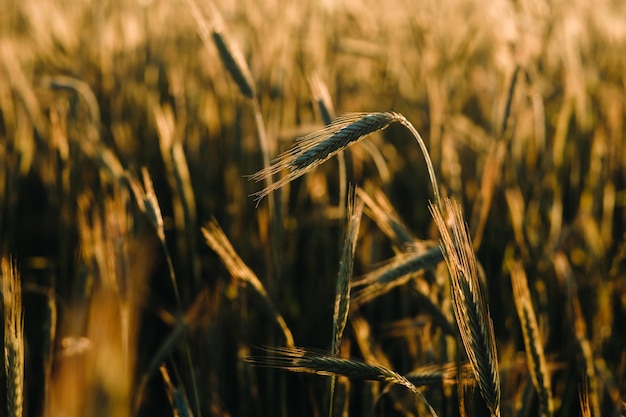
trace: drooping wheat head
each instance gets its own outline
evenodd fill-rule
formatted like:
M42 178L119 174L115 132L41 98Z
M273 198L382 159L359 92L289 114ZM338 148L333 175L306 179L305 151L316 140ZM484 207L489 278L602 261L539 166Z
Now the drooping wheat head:
M288 171L287 175L275 182L270 186L254 194L258 203L262 198L318 166L348 147L360 141L370 134L384 129L393 123L400 123L408 129L417 141L425 159L436 203L439 208L441 204L437 182L428 151L423 140L415 128L403 115L393 112L377 112L375 113L351 113L338 117L331 124L320 130L297 140L291 149L285 152L273 161L272 165L250 176L251 179L257 182L274 175L284 170Z
M314 352L301 348L265 348L269 355L264 357L250 357L245 360L252 365L282 369L294 372L312 373L325 376L340 375L355 379L378 381L400 385L405 387L411 391L417 393L417 388L403 376L381 365L375 365L351 359L344 359L321 353Z

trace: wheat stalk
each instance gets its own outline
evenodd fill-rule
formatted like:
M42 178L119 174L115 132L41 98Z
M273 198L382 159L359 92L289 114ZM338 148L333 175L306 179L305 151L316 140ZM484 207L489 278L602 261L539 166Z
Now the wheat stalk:
M553 411L549 374L545 358L541 336L535 313L532 304L530 292L528 288L527 279L522 266L520 262L512 262L509 266L513 290L514 300L522 330L526 356L526 366L529 371L530 380L535 391L539 397L542 416L548 415L552 415Z
M378 187L370 192L360 188L357 191L360 198L364 201L365 207L365 212L371 219L375 221L380 230L399 248L403 248L407 245L414 245L415 241L408 229L402 222L392 205L383 192Z
M393 112L378 112L374 113L350 113L339 117L329 125L322 129L297 140L291 149L285 152L272 162L272 165L250 176L251 179L258 182L284 170L288 170L287 175L260 191L254 194L258 203L262 198L315 168L348 147L360 141L368 135L386 128L393 123L400 123L408 129L416 139L425 158L437 207L441 206L438 186L428 151L422 138L412 125L403 115Z
M515 304L522 329L527 359L528 367L532 381L539 398L543 416L552 416L554 411L550 379L544 352L542 339L534 309L532 303L530 292L528 287L527 278L522 265L518 262L512 262L509 267L510 270Z
M500 380L494 330L488 307L481 288L478 276L478 265L461 208L456 202L447 199L445 208L448 216L449 226L445 221L441 212L432 203L430 208L441 235L442 247L450 274L451 280L453 306L462 341L482 396L493 417L500 416Z
M557 277L565 288L565 295L567 299L567 316L572 325L574 334L579 352L582 357L586 381L588 385L588 397L593 416L601 416L601 411L599 393L599 385L595 365L593 348L587 336L587 327L578 295L577 285L574 273L566 255L562 252L558 252L552 256L552 259Z
M233 278L240 280L251 286L261 297L264 302L267 309L273 315L275 320L281 329L285 338L285 342L287 346L294 346L293 336L284 319L274 306L263 284L253 271L246 265L236 252L229 240L215 219L202 228L202 232L208 246L216 252L220 257Z
M24 390L24 339L23 330L24 326L22 304L22 295L19 276L17 270L8 259L2 258L2 292L4 307L4 350L7 393L7 411L9 417L19 417L23 416Z

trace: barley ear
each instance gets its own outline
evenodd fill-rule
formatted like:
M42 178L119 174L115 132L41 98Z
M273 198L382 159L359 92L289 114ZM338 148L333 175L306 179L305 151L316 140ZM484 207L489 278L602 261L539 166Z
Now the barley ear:
M482 396L489 410L492 417L500 417L500 380L494 330L492 321L479 279L478 265L469 235L468 229L463 217L461 208L456 202L446 199L445 209L448 223L444 220L443 213L432 203L430 208L441 235L442 248L451 278L452 296L453 307L461 338L475 378L477 382Z
M8 259L2 258L2 291L4 307L4 350L7 391L7 415L11 417L19 417L23 416L24 386L24 348L22 296L19 276L17 270Z

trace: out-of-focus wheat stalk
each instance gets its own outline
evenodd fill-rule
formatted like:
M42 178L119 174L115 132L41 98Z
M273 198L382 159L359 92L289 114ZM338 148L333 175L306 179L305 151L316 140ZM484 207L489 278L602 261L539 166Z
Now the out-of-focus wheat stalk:
M2 257L2 292L4 307L4 350L7 396L7 415L11 417L19 417L23 416L24 400L24 351L25 347L23 329L24 325L22 303L21 281L17 270L8 259Z
M208 246L212 249L219 255L227 269L234 278L243 282L252 287L261 297L267 309L273 317L281 329L285 338L285 344L290 347L294 346L293 336L282 315L277 311L264 286L260 280L256 275L243 261L236 252L232 245L216 220L211 220L206 226L202 228L202 232Z
M520 262L513 262L509 265L513 290L514 300L522 329L527 359L528 367L533 384L539 397L542 414L544 416L552 416L554 411L550 378L544 353L542 337L534 310L526 276L523 267Z
M446 200L445 211L447 222L438 208L431 204L431 211L441 235L442 247L447 264L451 279L453 306L462 341L482 396L493 417L500 417L500 378L494 330L489 310L479 279L478 265L461 208L457 203L451 200Z
M601 416L600 408L599 385L595 365L593 348L587 336L587 327L578 295L577 285L574 273L566 255L562 252L557 252L552 259L557 277L563 286L565 291L565 296L567 300L567 316L570 321L579 352L582 358L584 368L586 383L588 386L588 397L593 416Z

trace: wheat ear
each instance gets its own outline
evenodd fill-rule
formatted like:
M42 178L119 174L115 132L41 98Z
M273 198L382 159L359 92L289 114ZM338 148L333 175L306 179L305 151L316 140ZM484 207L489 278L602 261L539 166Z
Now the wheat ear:
M354 257L356 249L357 237L363 210L363 202L351 192L350 202L348 208L349 220L337 280L333 319L333 328L332 355L339 356L340 347L341 341L348 317L350 302L350 281L353 269Z
M212 7L212 21L209 23L204 17L200 9L195 0L186 0L196 24L198 33L205 46L213 43L218 51L221 61L243 96L249 99L254 99L256 95L254 84L249 68L242 56L238 48L233 47L229 40L225 37L222 22L218 12Z
M4 307L4 350L7 392L7 415L11 417L19 417L23 416L24 376L24 347L22 297L19 274L8 259L2 258L2 291Z
M553 416L553 402L550 379L544 352L541 334L533 306L530 292L528 287L527 278L522 265L518 262L512 262L509 267L511 275L511 280L513 288L514 300L522 329L526 353L529 372L534 386L539 398L543 416Z
M333 335L331 349L332 356L339 357L342 339L344 330L347 323L350 304L350 282L352 274L357 240L363 209L363 201L356 196L354 191L351 188L348 206L348 225L341 257L339 270L337 279L335 300L333 318ZM335 376L333 376L331 381L330 396L330 409L329 416L333 415L335 387Z
M398 254L388 263L367 274L361 279L353 284L354 287L363 287L354 291L353 303L355 307L365 304L401 285L408 283L413 277L415 273L434 267L444 259L440 247L435 247L422 252L410 252Z
M375 365L351 359L342 359L334 356L298 348L264 348L270 356L262 357L249 357L245 360L252 365L282 369L294 372L311 373L326 376L340 375L355 379L378 381L401 385L415 393L419 392L417 387L400 374L381 365Z
M451 282L453 307L461 338L482 396L493 417L500 417L500 380L494 330L488 307L481 288L479 278L478 265L469 235L468 229L463 217L461 208L456 202L446 199L445 209L448 216L449 225L447 225L442 213L431 203L431 211L440 233L442 242L442 248L450 274Z
M350 113L339 117L329 125L322 129L297 140L290 150L282 154L272 162L272 165L250 176L251 179L258 182L284 170L288 171L287 175L275 182L270 186L254 194L258 203L262 198L318 166L348 147L360 141L368 135L386 128L393 123L400 123L408 129L416 139L425 158L437 207L441 207L441 201L433 166L427 149L423 140L417 131L403 115L393 112L377 112L375 113Z

